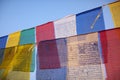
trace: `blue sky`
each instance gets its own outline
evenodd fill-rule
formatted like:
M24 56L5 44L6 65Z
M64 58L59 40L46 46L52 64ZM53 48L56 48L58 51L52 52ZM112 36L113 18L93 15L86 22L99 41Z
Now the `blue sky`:
M65 16L72 14L75 14L88 10L102 5L105 4L116 1L117 0L0 0L0 36L8 35L9 34L17 31L26 29L37 26L38 25L43 24L47 22L56 20L64 17Z

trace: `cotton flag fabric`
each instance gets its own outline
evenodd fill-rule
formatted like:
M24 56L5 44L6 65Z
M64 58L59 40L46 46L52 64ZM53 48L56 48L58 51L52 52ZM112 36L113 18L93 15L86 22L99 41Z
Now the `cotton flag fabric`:
M66 70L67 64L67 48L66 39L64 38L60 39L56 39L44 41L39 42L38 51L38 56L37 65L36 80L45 80L49 79L54 80L66 80L67 68Z
M76 15L76 21L77 31L77 35L81 34L85 34L88 33L95 32L103 30L105 30L105 26L103 16L103 12L101 7L100 7L90 10L77 14Z
M74 15L69 15L71 16L67 16L61 19L54 21L55 34L55 38L63 38L76 35L77 34L76 29L76 16Z
M67 65L67 48L66 39L64 38L60 39L58 39L43 41L39 42L38 49L39 63L39 68L42 69L53 69L62 67L66 67Z
M56 42L55 40L50 40L52 41L46 41L40 42L38 48L38 52L40 64L39 67L40 65L40 69L49 69L60 68L60 62L59 58L58 53Z
M13 47L6 48L4 51L4 57L1 64L0 65L0 69L4 69L1 75L0 74L1 79L6 80L12 80L13 78L16 80L19 80L20 77L22 77L22 80L29 80L30 76L30 70L31 66L30 68L32 61L32 54L34 50L34 45L32 44L28 44L26 45L25 45ZM15 74L13 73L16 73L16 77L15 79L14 76L15 78L14 74L15 76Z
M102 54L104 55L102 55L104 59L103 58L104 62L106 68L107 76L106 80L120 80L120 49L119 51L120 47L120 29L118 28L119 29L114 29L105 31L101 31L100 33L100 37L102 49Z
M8 41L7 39L6 47L10 47L17 46L19 44L20 36L20 31L13 33L8 36Z
M16 51L16 47L11 47L4 49L4 53L3 51L4 57L2 61L2 64L0 66L1 73L0 77L2 80L6 80L7 75L8 75L12 68L14 56Z
M116 28L120 27L120 13L119 15L120 9L120 1L117 2L109 4L110 9L114 23L115 28Z
M40 41L46 40L55 39L54 26L53 22L48 22L48 23L41 25L37 26L36 29L36 40L38 44Z
M0 64L0 69L2 69L11 68L12 66L11 67L12 64L11 63L15 54L16 50L16 48L15 47L12 47L4 49L3 53L2 53L4 57L3 58L1 66Z
M9 35L1 37L0 38L0 48L5 48L8 36Z
M81 35L67 38L68 54L68 61L67 76L67 80L88 80L86 79L93 80L102 80L104 79L103 70L101 66L102 65L101 61L100 54L98 46L98 33L90 33L92 34Z
M34 50L34 45L32 44L28 44L26 45L18 46L18 48L15 54L16 54L15 58L13 59L15 59L13 63L14 63L13 66L13 70L15 71L19 71L30 72L31 65L32 61L32 54Z
M91 80L120 80L120 27L120 13L119 15L120 7L120 1L119 1L112 3L86 11L74 15L70 15L60 19L53 21L37 26L34 28L27 29L13 33L10 34L2 37L0 37L0 79L3 80L28 80L32 77L30 71L31 73L32 71L35 76L36 80ZM37 54L37 60L35 60L36 58L36 52ZM37 61L36 63L35 65L35 61ZM35 67L36 64L36 69Z
M30 28L32 29L28 29L21 31L20 40L19 44L22 45L26 44L30 44L33 43L34 45L35 41L35 28Z
M29 29L28 29L21 31L20 39L19 44L19 45L30 44L35 44L35 28L31 28ZM31 68L32 73L33 72L35 68L35 49L32 54L32 59Z

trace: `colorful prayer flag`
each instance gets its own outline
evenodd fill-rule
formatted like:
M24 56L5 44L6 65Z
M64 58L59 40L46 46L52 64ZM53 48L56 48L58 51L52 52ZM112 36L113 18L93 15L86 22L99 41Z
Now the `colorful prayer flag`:
M77 32L78 36L80 34L84 34L88 33L95 32L103 30L105 30L105 28L103 16L102 8L100 7L90 10L77 14L76 15L76 20Z
M26 44L28 45L24 45L18 46L17 51L16 51L14 60L13 65L13 71L19 71L30 72L31 65L32 61L32 54L34 50L34 44Z
M102 80L104 79L102 66L101 66L102 64L99 50L98 45L98 33L90 33L92 34L87 34L75 36L67 38L68 54L68 58L67 79L70 80L85 80L83 79L88 80L86 79L93 80Z
M51 69L60 68L60 62L57 48L57 44L55 40L52 40L48 41L41 41L38 46L38 52L39 60L40 64L39 65L40 69Z
M107 75L107 79L105 80L120 80L120 49L119 51L120 47L120 29L112 29L114 30L101 31L100 33L100 37L102 49L102 54L106 69Z
M20 31L13 33L8 36L8 40L6 46L7 47L9 47L18 46L20 38Z
M41 25L37 26L36 29L36 40L38 44L40 41L41 41L53 39L55 39L54 26L53 22L48 22L48 23Z
M21 45L26 44L36 43L35 42L35 28L32 28L28 29L21 31L20 40L19 44Z
M120 27L120 13L119 15L120 9L120 1L117 2L109 4L110 9L114 23L114 26L117 27L115 28Z
M63 38L73 36L77 34L76 29L76 16L75 15L71 15L66 17L65 17L61 19L54 21L55 34L55 38L59 39L57 38Z

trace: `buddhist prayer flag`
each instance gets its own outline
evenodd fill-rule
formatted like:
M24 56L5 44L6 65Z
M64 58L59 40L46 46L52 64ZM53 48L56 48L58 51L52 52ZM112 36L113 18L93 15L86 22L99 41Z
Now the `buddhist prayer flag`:
M100 32L100 36L102 48L102 51L105 65L107 74L107 79L105 80L120 80L120 49L119 51L120 47L120 29L114 29L112 30L104 31Z
M114 3L109 4L110 9L114 23L115 28L116 27L120 27L120 13L119 15L120 9L120 2L119 1Z
M55 34L55 38L62 38L76 35L77 34L76 29L76 16L75 15L72 15L65 17L61 19L54 21Z
M40 69L49 69L60 68L60 62L58 54L57 45L55 40L51 40L49 41L43 41L39 43L38 48L38 52L40 64L39 67L40 65Z
M99 7L80 13L74 15L70 15L60 19L53 21L37 26L34 28L27 29L10 34L6 36L0 37L0 80L30 80L30 78L38 80L120 80L120 25L120 1L116 1L118 2L110 3L110 4ZM33 75L34 73L34 78L32 78L31 74ZM35 63L36 60L37 62ZM36 59L37 56L37 60Z
M28 44L26 45L19 46L13 47L11 47L4 49L3 55L4 55L3 59L0 65L0 69L4 69L4 70L0 76L3 80L5 79L6 80L8 78L10 80L12 80L14 75L13 76L14 71L17 71L14 73L16 73L18 74L16 74L18 77L14 80L18 80L20 79L18 78L23 76L21 73L21 71L26 73L22 73L27 75L23 75L27 77L27 79L23 79L26 77L22 77L24 78L21 80L29 80L30 73L29 73L31 68L32 58L32 54L34 50L34 45L32 44ZM12 75L11 77L8 75Z
M100 7L90 10L77 14L76 15L76 22L77 30L77 34L83 34L93 32L102 31L100 30L105 30L105 28L103 16L102 8Z
M4 37L0 37L0 48L5 48L8 36L2 36Z
M32 54L34 50L34 45L32 44L26 44L28 45L24 45L18 46L16 53L15 52L16 55L14 59L14 60L13 64L14 62L13 67L14 72L15 71L19 71L30 72L31 65L32 61Z
M17 48L15 47L10 47L5 49L4 48L3 57L4 55L2 62L0 66L0 70L1 74L0 75L0 79L5 80L6 80L7 76L12 69L13 65L13 62L15 54Z
M12 66L10 65L14 65L10 62L12 62L15 55L16 49L16 47L11 47L3 49L5 51L1 51L4 53L2 53L4 57L3 58L2 62L0 66L0 69L5 69L9 67L11 68Z
M90 33L92 34L81 35L67 38L68 54L68 63L67 80L85 80L83 79L88 80L86 79L93 80L103 80L104 78L103 74L103 70L101 66L102 63L101 62L100 53L98 47L98 33Z
M19 44L21 45L26 44L35 43L35 28L30 28L32 29L28 29L21 31L20 39L20 43Z
M47 23L36 27L36 38L38 44L40 41L46 40L55 39L54 29L54 25L53 22L49 22Z
M6 47L10 47L17 46L19 44L20 36L20 32L19 31L14 33L13 33L8 36L8 40L6 46Z

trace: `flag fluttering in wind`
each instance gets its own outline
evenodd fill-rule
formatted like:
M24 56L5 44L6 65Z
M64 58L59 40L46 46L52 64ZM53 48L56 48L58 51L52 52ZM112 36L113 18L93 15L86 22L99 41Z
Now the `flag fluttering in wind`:
M10 34L2 37L0 37L0 79L5 80L30 80L31 73L36 72L35 75L36 75L35 79L38 80L93 80L120 80L120 46L120 13L119 15L120 7L120 2L118 1L113 3L112 3L102 6L86 11L76 14L67 16L63 18L40 25L33 28L27 29L13 33Z

